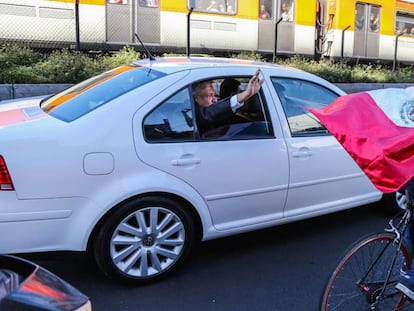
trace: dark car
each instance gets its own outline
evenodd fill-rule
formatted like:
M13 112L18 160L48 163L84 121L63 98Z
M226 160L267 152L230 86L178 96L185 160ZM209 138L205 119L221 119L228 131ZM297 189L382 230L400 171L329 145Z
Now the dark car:
M10 310L26 311L44 310L87 311L91 310L91 304L88 297L83 294L75 288L52 273L30 261L13 256L7 255L0 255L0 311L12 311Z

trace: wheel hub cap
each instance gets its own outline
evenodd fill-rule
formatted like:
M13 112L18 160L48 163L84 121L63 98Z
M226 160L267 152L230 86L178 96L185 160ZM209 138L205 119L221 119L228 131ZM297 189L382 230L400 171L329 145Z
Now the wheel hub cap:
M148 247L149 247L153 246L155 242L155 238L151 235L148 235L143 238L143 246Z
M185 228L180 218L170 210L160 207L148 207L136 211L130 214L119 223L114 232L111 239L110 254L113 262L122 273L137 278L153 276L164 272L176 263L179 259L184 248L185 242Z

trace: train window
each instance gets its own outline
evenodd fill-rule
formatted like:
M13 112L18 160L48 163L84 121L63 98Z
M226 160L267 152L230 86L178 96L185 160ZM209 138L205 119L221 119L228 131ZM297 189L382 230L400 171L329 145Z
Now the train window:
M107 0L107 3L110 4L128 4L128 0Z
M283 0L280 5L280 12L279 17L283 19L281 20L284 22L292 22L293 20L294 4L294 0Z
M279 2L279 9L278 18L282 18L283 23L284 22L292 22L294 19L294 0L282 0L277 2ZM265 20L268 19L272 19L275 15L273 11L274 4L274 0L260 0L259 7L259 19Z
M397 12L396 15L395 33L398 34L404 33L405 34L414 36L414 14L411 14L407 12Z
M365 32L379 32L380 28L381 11L381 7L368 4L357 3L355 13L355 30L362 33Z
M149 7L158 8L159 6L159 0L140 0L139 3L140 7Z
M330 134L326 129L306 108L312 108L321 109L333 101L339 95L320 85L307 81L283 78L272 78L272 82L279 98L286 116L292 137L313 136L325 135Z
M380 23L380 7L372 6L371 7L370 14L369 27L369 31L372 32L377 32L379 31Z
M237 12L237 1L239 0L194 0L196 1L187 0L187 4L188 10L190 7L190 3L193 2L195 3L194 11L199 12L203 12L207 13L218 14L235 15Z
M260 19L265 20L272 19L273 17L273 0L261 0L259 6L259 17Z
M365 14L366 7L365 5L358 3L356 4L355 23L355 28L358 30L363 31L365 28L365 22L366 12Z

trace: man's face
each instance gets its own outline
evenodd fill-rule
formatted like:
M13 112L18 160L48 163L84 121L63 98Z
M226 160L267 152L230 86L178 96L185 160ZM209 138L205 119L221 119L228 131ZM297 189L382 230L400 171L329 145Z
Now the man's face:
M217 99L215 95L215 91L213 87L205 87L196 98L196 100L199 106L203 107L207 107L211 105L216 102L217 102Z

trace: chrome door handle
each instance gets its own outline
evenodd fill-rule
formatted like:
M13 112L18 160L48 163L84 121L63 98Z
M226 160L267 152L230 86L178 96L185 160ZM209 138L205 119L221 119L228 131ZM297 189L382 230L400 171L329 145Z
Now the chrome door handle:
M197 158L187 158L185 159L177 159L171 160L171 164L174 166L187 166L191 165L198 164L202 161L201 160Z
M312 151L308 150L302 150L300 151L296 151L292 152L292 156L295 157L308 157L312 155Z

